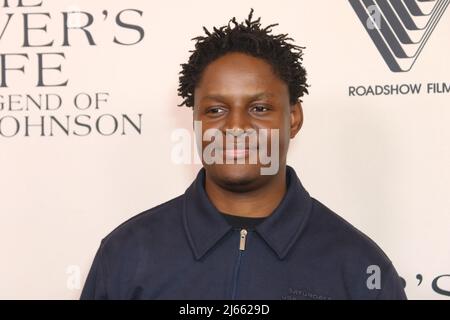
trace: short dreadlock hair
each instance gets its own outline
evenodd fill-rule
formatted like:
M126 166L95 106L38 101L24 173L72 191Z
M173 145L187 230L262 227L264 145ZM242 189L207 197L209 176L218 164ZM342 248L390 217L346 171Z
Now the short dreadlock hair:
M250 12L244 23L238 23L234 16L227 25L219 28L213 27L214 32L209 32L207 28L202 26L207 36L199 36L191 39L197 41L190 57L188 63L182 65L182 71L180 72L178 94L184 99L180 106L194 107L194 91L200 80L203 71L208 64L227 53L234 52L242 52L258 58L262 58L271 65L274 71L288 86L290 103L295 104L304 94L308 94L306 79L306 71L302 65L303 48L286 42L293 39L286 34L272 35L271 28L278 25L278 23L270 25L261 30L260 18L252 22L253 7ZM232 28L229 23L235 24Z

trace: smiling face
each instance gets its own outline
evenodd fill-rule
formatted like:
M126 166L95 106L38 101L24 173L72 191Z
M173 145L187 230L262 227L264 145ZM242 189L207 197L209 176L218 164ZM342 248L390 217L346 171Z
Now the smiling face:
M290 106L288 85L275 74L270 64L263 59L237 52L231 52L211 62L204 70L200 81L195 89L194 96L194 110L193 117L195 121L201 121L202 127L202 134L209 129L219 130L225 138L228 129L253 130L257 133L265 131L269 133L267 143L269 156L271 152L270 147L274 143L278 146L279 156L274 161L278 161L279 168L283 169L286 164L286 157L290 139L294 137L300 129L302 124L302 112L300 102ZM251 190L260 186L274 177L274 175L261 175L261 168L270 166L270 164L262 164L258 154L258 161L253 163L247 159L245 164L233 163L220 163L207 164L201 156L207 177L220 186L230 190L239 191ZM244 147L226 145L224 139L224 148L238 149L234 151L223 151L224 160L226 156L236 159L249 156ZM274 129L278 129L279 136L277 141L271 141L270 136ZM203 141L202 146L203 151L211 141ZM258 140L257 148L261 148L264 144ZM249 140L247 139L246 144L248 149Z

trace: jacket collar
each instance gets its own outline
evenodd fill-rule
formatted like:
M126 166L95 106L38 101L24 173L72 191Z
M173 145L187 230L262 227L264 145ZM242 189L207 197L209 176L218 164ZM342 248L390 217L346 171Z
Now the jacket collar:
M305 226L311 211L312 201L308 193L302 185L294 169L290 166L286 166L287 190L282 200L274 212L255 228L256 232L261 236L277 255L280 259L284 259L298 238ZM186 191L183 198L183 219L184 227L195 257L198 261L232 228L215 207L209 199L204 188L205 183L205 170L203 167L198 173L196 178Z

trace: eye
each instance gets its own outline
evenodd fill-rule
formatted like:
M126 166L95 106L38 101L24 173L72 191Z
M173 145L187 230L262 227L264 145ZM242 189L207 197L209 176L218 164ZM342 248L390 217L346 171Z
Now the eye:
M260 105L256 105L251 108L251 111L254 112L258 113L262 113L266 112L270 110L271 109L267 107L267 106L259 104Z
M225 109L223 107L219 106L215 106L208 108L206 111L207 114L216 115L220 115L224 113L225 111Z

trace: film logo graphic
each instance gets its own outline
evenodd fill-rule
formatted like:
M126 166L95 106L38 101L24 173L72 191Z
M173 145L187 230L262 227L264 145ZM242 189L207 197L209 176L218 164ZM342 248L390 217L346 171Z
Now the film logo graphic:
M389 68L393 72L407 72L411 70L447 8L450 2L450 0L349 0L350 4Z

